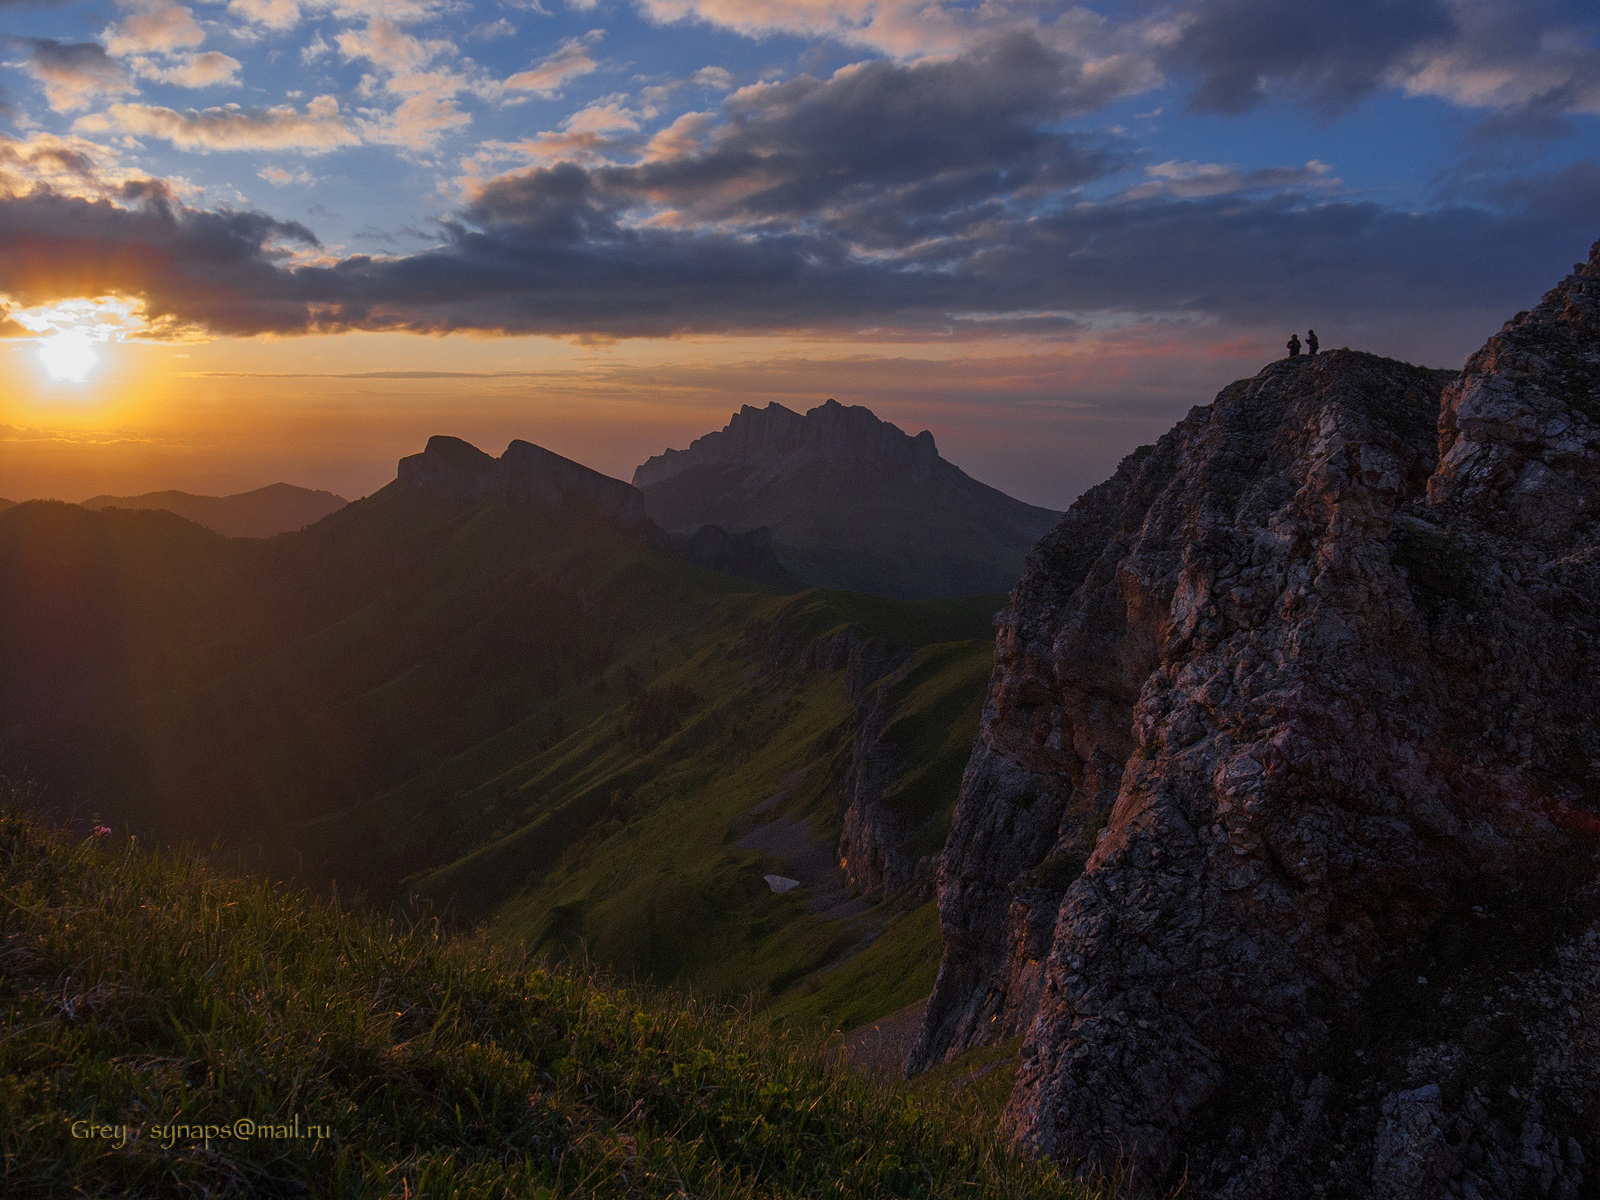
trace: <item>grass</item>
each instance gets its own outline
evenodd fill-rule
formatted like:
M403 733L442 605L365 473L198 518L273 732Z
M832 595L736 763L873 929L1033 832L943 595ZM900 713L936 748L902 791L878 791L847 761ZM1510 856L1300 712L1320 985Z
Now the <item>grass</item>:
M909 767L884 793L885 804L918 822L919 830L907 851L914 857L938 852L944 844L962 776L977 734L993 660L993 639L940 643L921 648L909 661L906 673L892 688L888 698L893 715L882 735Z
M424 784L452 796L441 842L462 847L460 857L416 876L416 888L463 920L488 920L496 936L545 954L583 955L625 975L764 1004L786 995L815 971L830 970L898 913L825 921L808 909L804 892L776 897L760 878L784 865L737 844L757 805L782 792L782 814L807 824L820 843L838 838L838 789L848 767L854 712L846 669L807 665L805 651L845 632L873 646L904 648L906 667L888 697L893 716L887 736L901 764L890 801L909 810L934 851L942 840L976 725L992 654L986 638L914 648L918 637L985 630L992 600L915 603L815 590L792 596L722 598L709 628L659 640L616 668L618 677L648 684L631 692L619 683L610 707L556 745L523 756L515 730L440 769ZM397 792L376 828L417 828L418 796ZM877 1012L851 1005L867 1021L919 997L911 995Z
M773 1005L762 1015L775 1026L786 1023L798 1029L819 1027L826 1031L850 1031L931 995L942 950L936 903L930 900L895 920L867 947L837 967L813 975Z
M932 1094L915 1097L852 1076L800 1039L763 1036L746 1018L675 995L618 988L580 972L549 968L478 940L452 940L431 923L384 922L259 881L227 878L190 859L157 857L114 837L69 838L12 809L0 815L0 986L0 1191L9 1197L74 1196L587 1197L1080 1197L1047 1166L1017 1158ZM108 1137L73 1136L76 1121L127 1130ZM259 1124L254 1138L223 1135L245 1117ZM259 1130L296 1127L313 1137L265 1137Z

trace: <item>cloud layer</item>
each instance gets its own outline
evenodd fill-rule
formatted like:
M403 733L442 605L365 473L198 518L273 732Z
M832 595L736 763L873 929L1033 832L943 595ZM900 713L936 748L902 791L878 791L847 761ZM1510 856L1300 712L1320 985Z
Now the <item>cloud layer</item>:
M1420 324L1498 308L1548 280L1549 264L1577 256L1594 230L1574 234L1600 207L1600 168L1593 153L1518 174L1460 175L1424 203L1383 201L1344 182L1344 167L1300 152L1275 163L1152 152L1129 99L1158 92L1193 111L1239 120L1271 103L1345 114L1373 95L1434 97L1473 114L1478 142L1552 136L1600 107L1600 49L1569 0L1529 0L1512 18L1494 0L1197 0L1085 6L1000 0L977 6L928 0L638 0L637 13L663 31L814 38L809 65L648 73L623 62L592 12L496 61L470 56L517 31L504 16L447 37L441 21L456 10L432 0L242 0L202 9L169 0L122 0L97 41L9 36L3 50L55 115L56 129L0 141L0 295L29 304L71 294L138 293L158 327L234 334L376 329L626 336L802 330L875 337L1077 336L1133 324L1254 328L1302 308L1351 324L1383 311ZM255 212L238 179L278 190L265 207L319 184L355 153L387 156L429 184L407 236L433 244L410 255L365 256L319 242L310 225ZM158 156L259 156L205 188L116 165ZM302 84L265 100L250 84L255 40L282 35ZM522 138L476 139L482 114L527 114Z

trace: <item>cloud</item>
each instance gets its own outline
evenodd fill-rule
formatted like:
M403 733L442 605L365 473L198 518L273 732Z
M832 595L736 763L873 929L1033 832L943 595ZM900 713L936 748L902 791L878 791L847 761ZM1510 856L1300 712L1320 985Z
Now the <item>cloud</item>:
M147 76L163 82L189 88L199 88L215 86L238 86L237 72L241 69L241 62L226 54L212 51L183 57L171 65L148 69Z
M1464 107L1504 109L1522 107L1559 93L1566 111L1600 112L1600 59L1592 20L1585 21L1582 6L1561 0L1526 0L1510 6L1498 0L1300 0L1292 5L1273 0L1198 0L1145 27L1161 67L1194 82L1189 107L1202 112L1243 113L1272 99L1297 101L1324 111L1342 110L1383 87L1436 97Z
M973 5L924 0L680 0L641 0L640 7L650 19L662 23L695 21L720 26L751 37L782 33L814 38L824 37L903 58L959 53L997 34L1025 29L1037 32L1052 25L1083 47L1107 26L1103 19L1083 8L1049 11L1041 5L1002 2Z
M275 187L283 187L292 185L309 186L319 181L303 167L292 170L270 165L256 171L257 176Z
M514 37L517 33L517 27L504 17L489 21L483 22L469 29L466 35L470 40L489 41L505 38Z
M287 105L264 109L246 109L233 105L181 112L164 107L127 103L113 105L104 113L80 118L75 126L86 133L115 132L166 139L179 148L199 152L291 149L319 153L357 143L360 139L341 116L336 98L327 95L314 98L302 113Z
M481 146L459 207L431 228L436 244L413 254L286 256L283 229L263 217L185 207L174 190L62 192L54 212L66 262L85 262L97 228L163 248L168 265L152 272L152 310L206 323L205 309L175 295L171 281L194 271L212 281L218 332L376 329L500 332L602 337L807 330L876 338L1085 337L1144 327L1218 330L1219 339L1303 313L1320 331L1364 325L1374 338L1458 326L1492 310L1521 308L1571 255L1572 230L1593 219L1533 192L1480 192L1448 206L1404 212L1342 193L1333 168L1319 161L1262 168L1179 159L1148 164L1126 138L1073 128L1134 81L1034 33L1004 32L945 57L880 58L696 97L705 107L657 128L641 97L605 96L571 112L563 127L520 143ZM396 106L345 111L328 95L299 108L183 110L125 103L79 120L80 131L164 138L184 149L328 150L364 139L423 149L467 120L455 97L481 84L448 42L424 39L387 17L370 17L340 42L344 54L378 65L362 96ZM566 43L543 62L543 88L594 66L595 36ZM231 267L220 274L190 255L190 232L205 227L227 244ZM302 181L287 165L261 175L279 187ZM1543 183L1592 194L1577 174Z
M285 296L284 243L315 245L315 237L302 226L247 212L197 210L184 205L160 184L150 181L127 183L114 198L89 199L42 188L0 200L0 291L19 307L32 307L74 297L113 295L143 298L151 336L176 335L188 330L253 333L274 329L304 331L308 321L307 305Z
M636 131L640 128L637 113L628 108L620 97L613 96L592 103L577 111L562 122L562 128L570 132L581 134L597 134L621 131Z
M1394 81L1409 94L1439 97L1459 106L1552 116L1564 113L1600 114L1600 53L1592 13L1551 0L1525 0L1512 7L1480 0L1453 0L1452 11L1456 25L1454 38L1428 45L1394 73Z
M122 195L129 184L154 184L147 174L121 166L115 151L85 139L35 132L24 138L0 136L0 196L20 196L42 187L59 195L95 199L113 198ZM168 181L163 187L175 194L187 191L187 185Z
M32 305L67 295L139 294L155 320L222 333L382 330L502 332L614 337L807 329L880 339L897 335L962 337L1048 329L1065 339L1164 325L1227 332L1313 323L1331 345L1346 340L1377 350L1451 362L1515 308L1527 306L1582 249L1572 234L1600 205L1600 163L1553 178L1531 178L1478 204L1407 213L1347 198L1312 203L1288 194L1172 197L1076 204L995 219L964 248L914 244L895 254L863 254L836 232L778 227L657 226L630 221L605 186L606 169L560 164L498 180L442 227L441 243L418 253L380 258L358 255L301 265L285 246L313 244L304 228L256 214L193 209L150 182L98 201L62 196L43 188L0 200L0 290Z
M565 39L558 49L544 59L525 70L512 75L502 82L501 87L507 92L525 92L544 97L553 97L570 80L596 71L599 65L591 51L604 35L602 30L593 30L581 37Z
M272 30L282 32L294 27L300 19L301 13L297 0L229 0L228 8L230 12L246 20Z
M421 152L435 146L444 134L467 125L471 122L471 115L462 111L452 97L456 87L453 81L442 83L437 90L420 90L404 99L395 109L376 118L364 119L361 123L362 133L366 141L397 146Z
M88 107L98 96L125 93L135 90L125 68L108 54L103 46L94 42L67 43L43 38L6 37L2 43L8 51L21 51L24 56L18 64L43 87L49 107L56 112L69 112Z
M205 35L190 9L171 0L126 0L122 6L128 14L103 32L107 49L115 56L154 52L172 52L197 46L204 41Z
M449 41L440 39L423 40L407 33L396 23L381 17L373 17L361 30L347 30L338 34L335 39L341 54L348 60L365 59L390 73L417 71L441 55L455 49Z
M596 195L618 211L653 206L660 220L694 223L727 222L833 231L875 251L959 236L1007 212L1022 209L1120 169L1127 152L1113 139L1057 131L1055 123L1094 107L1101 97L1101 82L1086 77L1081 63L1021 34L1004 36L958 59L907 64L884 59L854 64L823 80L807 76L740 89L727 97L719 114L685 114L651 139L643 162L595 170ZM511 177L481 194L479 204L491 211L523 185Z
M1255 191L1273 191L1289 188L1337 186L1341 181L1330 176L1327 164L1312 159L1302 166L1281 166L1248 170L1233 164L1169 161L1147 166L1145 171L1150 181L1130 188L1126 195L1132 199L1143 199L1162 194L1189 198L1213 196Z

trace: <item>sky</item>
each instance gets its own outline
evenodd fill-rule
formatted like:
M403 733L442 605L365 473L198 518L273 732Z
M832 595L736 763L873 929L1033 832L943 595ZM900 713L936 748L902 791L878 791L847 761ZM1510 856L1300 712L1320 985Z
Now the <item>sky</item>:
M78 499L175 487L217 494L283 481L359 496L381 486L430 433L454 433L495 452L519 436L625 479L648 456L721 426L740 404L862 403L910 432L932 429L946 458L1024 500L1060 508L1224 385L1280 355L1289 332L1435 366L1455 367L1506 319L1533 304L1600 238L1600 10L1589 0L1145 0L1084 4L1004 0L119 0L76 3L0 0L0 497Z

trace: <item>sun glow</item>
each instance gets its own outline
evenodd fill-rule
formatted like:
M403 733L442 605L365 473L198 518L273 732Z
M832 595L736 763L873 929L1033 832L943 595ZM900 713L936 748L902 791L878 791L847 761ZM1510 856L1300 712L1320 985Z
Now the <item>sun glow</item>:
M48 306L13 310L8 314L11 320L38 335L37 359L49 378L55 382L84 383L102 360L101 346L127 340L146 329L142 300L103 296L92 299L72 299Z
M101 358L89 334L80 329L69 329L41 339L37 354L48 375L55 381L83 383Z

